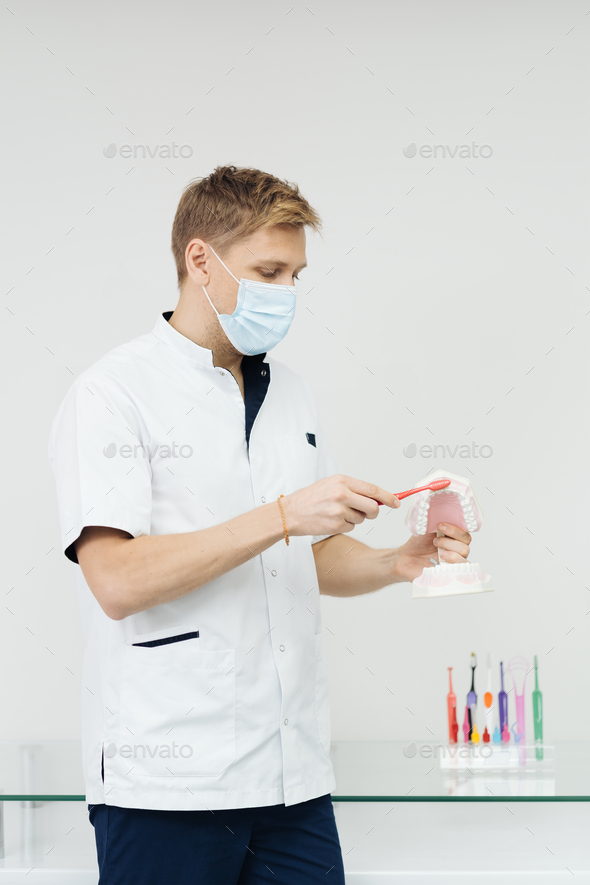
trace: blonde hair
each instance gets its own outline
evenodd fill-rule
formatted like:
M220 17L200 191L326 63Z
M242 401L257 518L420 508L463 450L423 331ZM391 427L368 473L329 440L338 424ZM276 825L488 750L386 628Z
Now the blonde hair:
M186 187L179 202L172 227L171 247L176 265L179 290L187 277L185 254L189 242L197 236L210 244L224 258L232 247L262 227L284 225L295 227L309 226L320 232L321 218L302 195L297 185L256 169L231 166L219 166L207 177L193 179Z

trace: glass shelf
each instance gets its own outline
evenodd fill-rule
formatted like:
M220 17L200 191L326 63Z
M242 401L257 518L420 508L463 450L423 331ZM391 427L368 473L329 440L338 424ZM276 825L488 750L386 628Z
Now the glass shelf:
M85 801L85 792L80 741L51 740L27 741L10 741L2 740L0 744L0 801L17 801L30 802L53 801Z
M557 742L545 748L543 761L537 760L534 747L527 749L525 766L515 765L495 768L484 760L462 760L455 762L448 757L448 747L441 742L373 741L334 741L330 750L337 784L332 800L343 802L360 802L507 801L590 801L590 742ZM26 804L53 801L85 801L80 741L0 741L0 801L20 801ZM455 749L464 755L466 746L459 744Z
M479 758L465 760L460 757L469 749L463 744L454 745L459 758L449 759L449 747L442 742L362 741L336 741L332 743L331 754L337 785L332 800L341 802L378 801L412 802L429 801L590 801L590 742L557 742L544 748L543 759L539 760L534 747L520 748L524 764L519 764L515 746L495 748L490 744L471 748L471 752L480 754ZM490 752L481 750L487 746L493 748L495 756L484 758Z

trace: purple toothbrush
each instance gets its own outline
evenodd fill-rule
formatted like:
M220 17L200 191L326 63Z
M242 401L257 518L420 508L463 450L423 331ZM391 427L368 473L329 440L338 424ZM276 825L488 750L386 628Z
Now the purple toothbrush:
M504 682L503 663L500 661L501 681L501 689L498 696L499 705L500 727L500 732L502 733L505 725L508 726L508 715L507 695L504 689Z
M468 719L469 723L469 740L471 740L473 728L475 724L475 717L477 700L477 696L474 687L474 679L475 669L477 665L477 661L475 653L471 653L471 659L470 664L472 671L472 682L471 689L467 696Z

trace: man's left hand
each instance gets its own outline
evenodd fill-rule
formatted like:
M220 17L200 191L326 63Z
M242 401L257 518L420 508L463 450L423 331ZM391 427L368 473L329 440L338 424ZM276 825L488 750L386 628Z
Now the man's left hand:
M405 544L398 548L395 569L396 579L401 582L405 581L411 582L422 573L424 567L434 566L430 559L437 559L437 555L440 551L440 562L457 563L466 563L470 550L471 535L458 527L448 524L439 524L438 530L444 532L445 537L437 538L436 533L430 533L418 536L412 535Z

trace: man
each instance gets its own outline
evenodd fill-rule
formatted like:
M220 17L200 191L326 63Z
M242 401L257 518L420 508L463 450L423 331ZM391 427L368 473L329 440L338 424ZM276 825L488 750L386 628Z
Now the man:
M95 828L101 885L245 885L253 883L344 882L343 865L330 794L335 784L329 756L330 734L327 669L323 655L319 595L353 596L415 578L437 553L451 563L467 558L471 536L452 525L444 528L446 537L412 537L399 549L374 549L345 537L358 523L378 517L380 500L390 509L401 506L396 496L370 482L338 474L306 381L266 353L285 336L294 315L298 274L306 265L305 226L319 229L319 218L295 186L260 171L229 166L189 185L180 200L171 235L181 297L174 311L160 315L152 332L113 349L76 379L61 405L51 432L50 459L56 476L64 552L76 564L86 648L83 691L83 756L90 819Z

